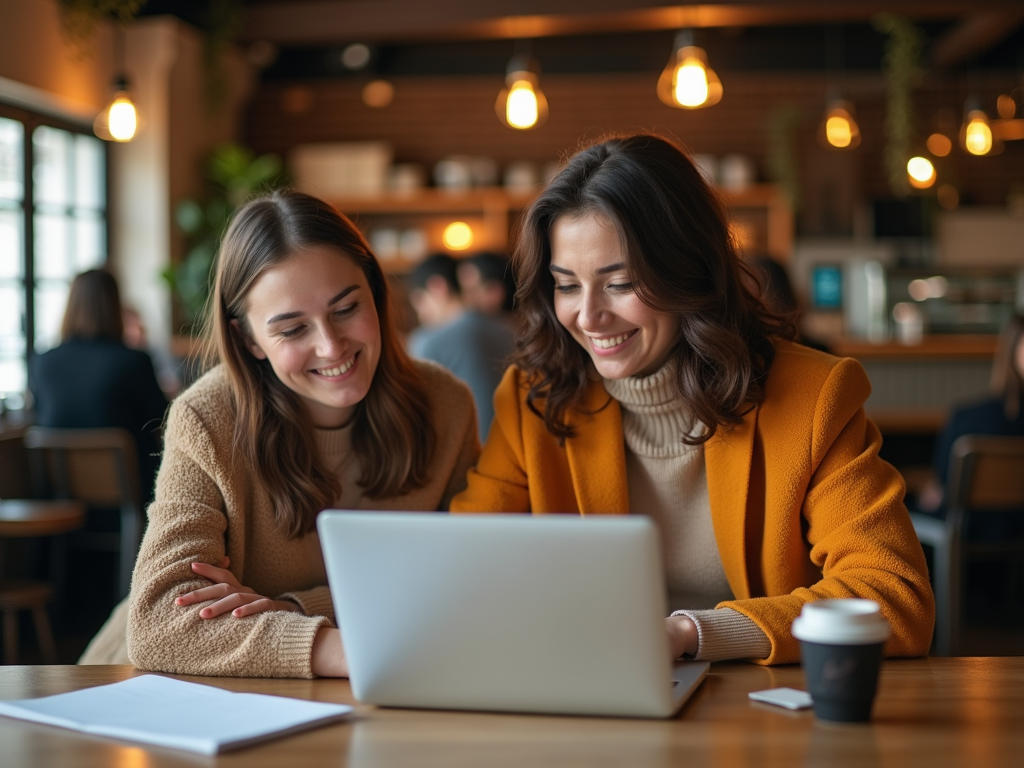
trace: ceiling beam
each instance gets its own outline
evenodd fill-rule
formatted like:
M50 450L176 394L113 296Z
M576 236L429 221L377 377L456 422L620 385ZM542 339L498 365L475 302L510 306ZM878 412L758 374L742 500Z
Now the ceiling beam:
M733 27L832 22L862 22L885 10L917 19L949 19L979 10L1016 8L1019 1L1009 0L899 0L855 2L822 2L818 0L749 0L740 4L714 3L686 5L658 0L507 0L300 0L288 1L249 4L242 39L248 41L264 40L281 45L309 45L351 41L381 43L426 40L507 39L701 27Z
M1008 9L993 10L973 14L965 18L935 41L932 50L932 62L938 69L951 68L963 63L984 52L1000 42L1013 33L1024 21L1024 8L1017 7Z

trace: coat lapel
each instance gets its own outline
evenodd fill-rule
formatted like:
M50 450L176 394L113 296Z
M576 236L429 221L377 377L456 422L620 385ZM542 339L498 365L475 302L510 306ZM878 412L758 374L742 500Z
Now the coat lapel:
M581 514L628 514L629 507L624 444L622 436L621 410L618 402L610 397L600 382L594 382L588 389L581 408L585 412L575 419L576 435L566 440L566 450L575 494Z
M745 537L748 494L758 408L745 415L743 423L728 430L720 428L716 436L705 444L705 463L712 520L717 544L727 579L737 600L750 598L750 582L747 570Z

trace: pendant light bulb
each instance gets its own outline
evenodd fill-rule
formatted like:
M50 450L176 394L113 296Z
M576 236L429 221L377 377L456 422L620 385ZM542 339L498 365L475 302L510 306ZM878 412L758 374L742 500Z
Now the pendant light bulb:
M986 114L981 109L971 109L968 113L961 129L961 142L964 148L970 153L977 156L987 155L991 150L993 145L992 131Z
M499 94L495 106L496 113L503 123L509 127L520 130L532 129L543 123L547 115L547 101L539 86L539 66L534 58L526 55L516 55L510 61L507 69L506 86Z
M691 30L683 30L677 35L672 56L660 76L657 89L659 97L666 105L677 108L694 109L712 106L721 100L723 93L723 87L717 75L708 65L706 52L693 44L693 34Z
M856 148L860 143L860 131L854 116L854 108L850 102L839 99L832 99L829 104L822 125L820 133L821 142L826 148L848 150Z
M917 189L926 189L931 187L935 183L936 177L936 171L934 166L927 158L920 156L911 157L907 164L908 180L911 185Z
M136 134L139 126L139 119L137 110L129 94L127 81L122 76L115 84L115 93L110 103L96 118L93 125L95 134L100 138L108 141L125 142L131 141Z

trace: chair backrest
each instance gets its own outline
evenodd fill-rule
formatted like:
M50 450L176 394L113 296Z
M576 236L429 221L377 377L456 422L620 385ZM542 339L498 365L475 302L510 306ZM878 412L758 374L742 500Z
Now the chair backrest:
M1000 437L976 435L964 435L957 439L952 446L950 468L949 505L951 509L978 511L1002 511L1019 510L1024 512L1024 437Z
M86 429L62 429L30 427L25 434L24 441L26 448L45 452L54 492L58 498L74 498L95 506L126 507L141 508L140 483L137 454L133 436L125 430L118 428Z
M34 489L28 454L24 444L24 428L5 428L0 435L0 498L31 498L34 494Z

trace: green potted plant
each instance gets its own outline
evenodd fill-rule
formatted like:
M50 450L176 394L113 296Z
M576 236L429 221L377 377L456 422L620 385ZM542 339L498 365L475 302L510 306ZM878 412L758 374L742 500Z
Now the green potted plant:
M246 147L228 142L216 148L207 160L204 174L208 183L208 191L204 200L186 199L180 202L175 211L176 224L187 237L187 251L181 260L168 266L162 274L178 304L183 331L190 333L196 329L211 288L211 270L221 238L235 209L255 194L273 189L285 183L281 159L275 154L256 155Z

